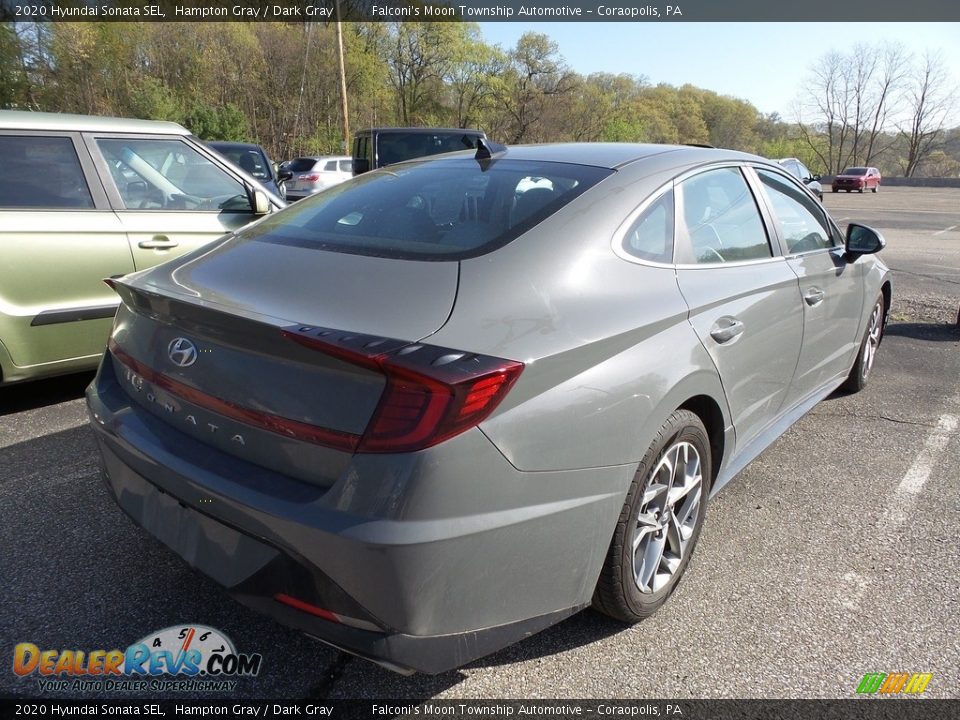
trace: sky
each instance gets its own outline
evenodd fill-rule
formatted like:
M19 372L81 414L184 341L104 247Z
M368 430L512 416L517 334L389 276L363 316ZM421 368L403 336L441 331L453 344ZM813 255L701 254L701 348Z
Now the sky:
M858 42L898 41L918 56L929 49L941 51L956 83L960 87L960 23L655 23L637 22L603 23L593 22L525 23L511 22L479 23L486 42L510 49L525 31L542 32L558 43L560 52L573 70L584 75L595 72L624 73L646 76L653 84L664 83L679 86L686 83L749 101L763 113L777 112L787 121L796 119L795 104L808 71L815 60L831 50L847 52ZM960 126L960 106L946 123L948 127Z

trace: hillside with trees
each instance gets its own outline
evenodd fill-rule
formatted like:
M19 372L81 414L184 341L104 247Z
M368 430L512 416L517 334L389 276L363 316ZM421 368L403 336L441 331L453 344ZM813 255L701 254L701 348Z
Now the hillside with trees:
M885 175L952 176L960 175L960 128L946 129L956 80L945 76L935 54L916 59L897 45L871 48L872 61L852 62L853 57L831 52L811 65L807 83L798 90L797 119L763 114L749 102L690 85L653 84L639 67L634 74L579 74L568 66L554 42L544 34L526 33L511 49L485 43L477 25L466 23L347 23L342 28L350 128L391 125L427 125L483 128L491 138L510 144L556 141L614 141L712 144L772 157L797 156L816 172L832 173L849 164L876 164ZM344 150L336 26L313 23L6 23L0 24L0 107L172 120L183 124L202 139L250 140L264 145L277 160L303 154L338 153Z

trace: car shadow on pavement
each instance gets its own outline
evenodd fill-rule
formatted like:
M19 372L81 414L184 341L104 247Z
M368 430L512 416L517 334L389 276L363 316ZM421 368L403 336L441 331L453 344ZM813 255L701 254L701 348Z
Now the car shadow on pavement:
M57 404L82 397L86 388L92 380L94 375L91 371L47 379L24 382L0 388L0 416Z
M902 322L888 323L884 331L886 336L896 336L928 341L941 342L955 342L960 341L960 327L954 324L936 323Z

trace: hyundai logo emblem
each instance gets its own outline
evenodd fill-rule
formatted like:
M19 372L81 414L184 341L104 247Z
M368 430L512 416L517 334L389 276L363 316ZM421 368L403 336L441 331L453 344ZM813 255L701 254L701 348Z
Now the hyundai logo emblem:
M171 341L168 347L168 355L172 363L179 367L187 367L192 365L196 361L198 354L197 348L193 342L183 337L177 337Z

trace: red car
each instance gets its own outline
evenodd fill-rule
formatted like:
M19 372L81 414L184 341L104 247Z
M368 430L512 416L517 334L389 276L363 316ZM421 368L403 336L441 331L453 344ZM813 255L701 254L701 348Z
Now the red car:
M878 192L881 180L881 175L878 169L873 167L849 167L835 177L832 183L832 192L836 193L840 190L850 191L855 190L861 193L868 188L874 193Z

